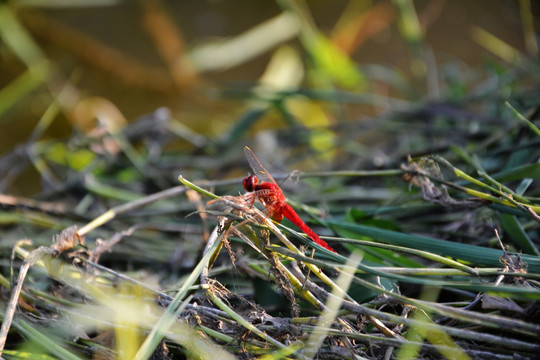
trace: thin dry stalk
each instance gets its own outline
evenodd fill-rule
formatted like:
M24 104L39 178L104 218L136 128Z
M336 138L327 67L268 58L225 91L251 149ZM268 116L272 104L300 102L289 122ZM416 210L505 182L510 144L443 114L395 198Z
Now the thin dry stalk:
M9 330L11 326L17 303L25 279L28 271L40 258L46 255L53 256L58 256L59 251L51 248L42 246L30 253L21 266L17 280L11 294L5 313L4 318L0 332L0 357L4 348ZM25 239L24 242L29 241Z

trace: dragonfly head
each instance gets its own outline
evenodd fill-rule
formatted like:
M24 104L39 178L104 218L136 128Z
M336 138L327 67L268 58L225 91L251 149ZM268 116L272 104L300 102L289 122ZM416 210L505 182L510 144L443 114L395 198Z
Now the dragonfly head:
M252 175L243 179L243 186L246 191L250 192L254 191L254 190L259 181L257 177L258 176Z

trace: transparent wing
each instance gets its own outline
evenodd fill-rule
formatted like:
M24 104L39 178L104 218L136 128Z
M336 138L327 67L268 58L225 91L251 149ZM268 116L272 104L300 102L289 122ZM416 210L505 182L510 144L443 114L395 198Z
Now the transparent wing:
M262 165L251 149L246 145L244 148L244 153L250 166L252 169L254 174L259 178L261 182L267 182L272 183L278 185L272 177Z

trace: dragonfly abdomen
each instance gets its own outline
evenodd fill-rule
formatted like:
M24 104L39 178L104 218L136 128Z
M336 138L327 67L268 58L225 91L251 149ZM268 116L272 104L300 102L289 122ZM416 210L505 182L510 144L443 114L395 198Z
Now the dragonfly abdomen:
M314 242L331 251L335 253L336 251L333 249L323 240L305 224L301 218L297 214L291 206L284 202L281 208L281 213L289 220L293 223L311 238Z

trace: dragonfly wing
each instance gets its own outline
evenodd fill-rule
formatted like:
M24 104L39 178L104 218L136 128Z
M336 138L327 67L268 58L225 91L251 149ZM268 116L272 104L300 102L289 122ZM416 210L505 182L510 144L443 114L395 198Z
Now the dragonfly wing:
M244 153L248 162L254 173L262 182L267 182L272 183L277 185L276 181L272 177L268 172L262 165L251 149L247 145L244 148Z

